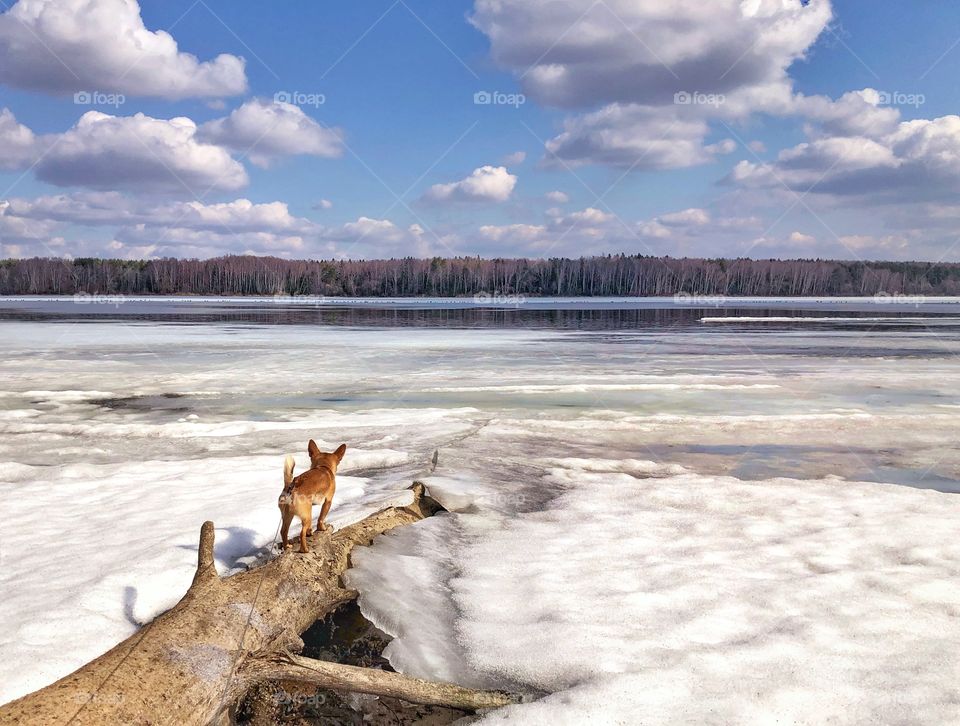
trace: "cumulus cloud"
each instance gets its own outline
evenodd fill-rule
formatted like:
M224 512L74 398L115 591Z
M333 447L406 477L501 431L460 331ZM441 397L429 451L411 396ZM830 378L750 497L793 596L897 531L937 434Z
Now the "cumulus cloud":
M545 255L550 254L589 254L604 247L608 252L612 249L620 249L637 241L629 227L624 225L611 213L591 207L565 214L556 209L546 215L546 221L542 224L519 223L504 225L483 225L478 230L478 239L475 245L480 252L484 243L493 243L496 249L508 248L515 254Z
M810 258L866 260L919 260L923 255L936 256L936 246L915 234L856 234L830 235L826 238L820 238L801 232L795 231L786 236L765 235L752 240L748 248L754 256L788 258Z
M329 158L341 156L343 152L342 131L326 128L305 114L301 108L291 103L254 99L245 103L226 117L203 124L200 128L198 137L207 142L221 145L248 154L252 162L264 167L278 157L294 155L309 155Z
M881 105L881 92L871 88L866 88L861 90L848 92L837 99L832 99L822 96L804 96L800 93L791 100L792 111L819 123L821 134L837 136L860 136L870 138L883 137L895 131L900 121L900 111L894 107Z
M706 210L698 208L690 208L688 209L663 215L657 218L664 225L677 227L690 226L703 226L709 224L711 220L710 214Z
M800 245L812 245L817 241L815 237L798 231L794 231L789 235L788 240L792 243Z
M234 231L287 232L308 233L317 229L315 224L306 219L292 216L285 202L256 203L244 198L228 202L206 204L198 201L157 202L126 196L116 192L79 192L72 194L49 195L31 199L14 198L4 202L8 213L16 217L89 226L129 225L143 225L153 227L172 225L199 231L217 231L227 233Z
M484 225L479 228L479 233L483 238L495 242L508 241L512 243L542 243L548 228L544 225L537 225L517 223L506 225Z
M195 201L172 204L154 214L154 221L176 219L178 225L198 230L212 230L284 233L309 233L315 229L315 225L307 219L292 217L286 203L278 201L258 204L242 198L231 202L207 204Z
M438 235L424 229L420 224L414 223L404 228L387 219L379 219L362 216L355 221L347 223L337 228L324 229L321 237L331 243L329 248L336 257L355 257L378 258L405 255L431 256L437 254L451 253L457 243L451 235Z
M66 225L95 228L112 227L110 239L97 247L90 241L83 244L89 253L119 255L131 257L168 254L208 256L225 252L280 253L305 253L309 242L317 238L323 229L309 220L292 216L286 204L281 202L257 203L245 199L209 204L198 202L158 202L138 197L130 197L114 192L78 192L73 194L49 195L31 199L11 199L0 203L0 241L21 241L21 247L40 254L50 254L49 245L57 230Z
M565 193L558 190L548 192L544 195L545 199L555 204L566 204L569 200L569 196Z
M587 0L476 0L472 23L489 37L494 61L516 74L526 95L543 104L570 109L596 110L567 119L562 133L547 143L547 163L615 165L643 170L677 168L704 164L736 147L730 140L708 145L711 119L741 118L757 111L792 113L792 84L786 71L793 62L802 58L833 17L829 0L717 0L673 3L667 13L661 0L614 0L592 4Z
M495 167L487 165L476 169L466 178L456 182L433 185L424 196L425 200L433 202L463 201L468 202L503 202L509 199L517 182L517 177L509 173L504 166Z
M146 30L137 0L20 0L0 17L0 82L23 89L65 94L81 91L119 92L127 95L153 96L171 99L236 95L244 93L247 87L243 58L223 53L212 60L203 62L193 55L180 51L174 38L168 32Z
M721 248L734 256L749 246L762 224L757 217L733 217L713 214L704 209L693 208L666 213L646 220L626 220L608 211L592 207L587 208L565 214L559 210L548 210L542 224L520 223L481 226L467 251L471 254L502 254L506 249L512 253L538 256L622 253L685 256L714 256Z
M521 164L526 158L526 152L522 151L517 151L507 155L503 159L503 164L506 166L512 166Z
M711 0L707 2L674 2L666 12L662 0L612 0L593 4L587 0L476 0L472 23L488 36L494 61L520 75L524 93L544 104L572 108L615 102L663 105L671 103L677 91L723 93L747 85L761 84L782 78L788 65L803 55L830 21L832 12L829 0Z
M244 167L220 147L198 141L196 124L190 118L156 119L140 113L127 117L118 117L90 110L82 116L74 127L62 134L42 137L46 150L35 166L36 175L41 180L60 186L81 186L90 188L175 193L197 196L211 189L234 190L247 185L248 179Z
M39 151L38 140L34 133L27 127L17 122L12 112L5 108L0 111L0 170L13 170L25 168L35 159Z
M960 189L960 116L951 115L931 120L921 119L897 123L889 133L874 132L869 135L822 136L781 151L775 161L768 163L739 162L727 181L746 188L788 188L813 194L852 199L871 204L899 204L904 202L955 198Z
M46 241L52 238L56 225L49 220L24 218L15 213L8 201L0 201L0 243L7 245L18 245L25 243Z
M637 106L625 106L614 104L593 113L568 119L563 132L546 143L546 162L548 166L594 164L603 164L640 169L665 169L687 167L708 162L718 154L731 152L729 145L706 148L703 142L709 131L709 126L704 119L683 119L673 108L665 111Z

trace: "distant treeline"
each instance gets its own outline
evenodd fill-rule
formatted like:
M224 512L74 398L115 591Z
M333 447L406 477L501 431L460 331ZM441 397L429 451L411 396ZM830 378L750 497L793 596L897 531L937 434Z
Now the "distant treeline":
M684 293L703 295L805 296L899 294L960 295L960 264L909 262L861 262L814 260L684 259L613 255L582 258L520 259L454 258L326 261L288 260L273 257L231 256L203 260L165 259L142 261L84 258L70 260L39 258L0 261L0 294L132 294L394 296L471 296L475 294L549 296L660 296Z

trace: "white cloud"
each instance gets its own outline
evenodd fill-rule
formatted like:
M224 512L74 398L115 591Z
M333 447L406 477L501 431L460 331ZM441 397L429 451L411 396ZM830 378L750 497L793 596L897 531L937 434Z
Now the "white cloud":
M546 143L546 163L550 166L577 166L590 163L626 167L637 170L682 168L711 162L718 154L730 153L736 146L726 140L715 145L705 146L704 141L710 130L709 124L702 118L686 117L674 108L658 109L633 105L612 104L598 111L566 120L563 132Z
M566 214L556 210L557 214L548 214L545 224L518 223L505 225L484 225L479 228L477 242L471 253L483 252L483 243L493 243L497 252L508 247L513 254L545 255L550 254L588 254L605 246L607 251L613 248L620 248L630 233L612 214L596 208L590 207Z
M592 207L588 207L583 210L571 213L565 217L559 218L557 223L561 225L569 224L592 229L609 222L615 218L614 215Z
M90 110L82 116L74 127L60 135L43 137L47 150L36 164L35 171L38 179L60 186L82 186L92 188L155 192L170 192L198 196L211 189L234 190L247 185L248 179L244 167L220 147L198 141L196 137L197 127L190 118L156 119L140 113L127 117L118 117Z
M612 0L592 4L587 0L476 0L472 22L489 37L495 62L520 74L524 92L542 103L570 108L610 102L669 103L677 90L723 93L745 85L761 84L779 78L794 60L801 58L833 16L829 0L711 0L707 2L682 1L672 3L666 12L662 0Z
M48 255L57 230L64 225L88 227L113 227L110 239L99 243L93 241L75 242L72 247L90 254L117 254L127 257L163 255L192 256L208 256L230 252L272 253L288 255L306 253L308 243L317 239L323 228L306 219L292 216L283 202L255 203L245 199L209 204L194 201L155 203L140 197L128 197L115 192L80 192L69 195L53 195L30 199L13 199L0 203L0 242L33 243L21 248L35 254Z
M315 229L315 225L306 219L293 217L289 212L288 205L279 201L257 204L242 198L231 202L210 204L193 201L169 205L158 214L154 211L154 221L160 222L159 216L168 220L177 219L177 225L199 230L222 230L226 232L246 231L273 232L290 232L307 233Z
M503 202L509 199L517 182L517 177L509 173L504 166L495 167L487 165L476 169L465 179L451 183L433 185L424 196L426 200L435 202L458 201L483 202Z
M311 233L319 228L307 219L292 216L285 202L258 203L242 198L229 202L205 204L199 201L158 203L140 198L128 197L116 192L80 192L73 194L50 195L31 199L11 199L4 202L8 214L21 218L89 226L140 225L153 228L172 226L199 231L234 232Z
M565 193L558 190L548 192L544 195L545 199L555 204L564 204L569 202L569 196Z
M417 224L412 224L405 228L398 227L392 220L371 218L362 216L355 221L347 223L338 228L324 230L322 237L331 243L330 250L337 257L354 257L379 258L403 255L431 256L437 254L450 253L456 243L451 237L446 236L437 238Z
M0 200L0 243L7 245L17 245L19 253L19 243L30 242L44 242L53 236L56 225L48 220L38 220L21 217L12 210L9 202Z
M848 92L837 99L832 99L822 96L804 96L799 94L792 100L793 112L802 114L819 123L825 135L842 136L861 136L869 138L883 137L895 131L900 119L900 113L894 106L880 106L881 93L869 87L861 90Z
M816 239L815 237L798 231L795 231L790 234L788 240L792 243L800 245L811 245L815 243Z
M249 155L251 161L261 166L266 166L277 157L295 155L308 155L331 158L341 156L343 152L342 134L340 130L326 128L305 114L301 108L290 103L253 99L245 103L226 117L203 124L197 136L202 140L231 148Z
M319 201L312 205L313 209L323 210L327 210L332 209L333 205L332 201L325 199L320 199Z
M785 237L766 235L752 240L746 249L755 256L774 257L783 259L800 258L810 258L860 260L915 260L936 255L936 245L931 245L916 235L892 234L881 235L865 234L848 234L821 239L811 235L795 231Z
M504 241L529 243L542 241L547 232L547 227L543 225L519 224L505 225L484 225L479 228L479 233L484 238L496 242Z
M365 238L381 243L395 243L405 238L405 233L391 221L386 219L377 219L361 216L354 222L347 223L341 228L342 238L351 242L355 242Z
M562 133L547 143L547 163L603 164L640 169L668 169L708 163L719 153L730 153L736 146L728 140L705 146L712 118L743 118L755 112L792 113L792 84L786 71L795 60L802 58L833 17L830 0L719 0L674 2L666 13L662 0L611 0L592 4L587 0L476 0L472 23L488 36L494 61L516 74L526 95L543 104L572 109L596 109L585 115L567 119Z
M747 188L778 188L785 186L793 190L851 200L861 204L900 204L904 202L955 198L960 191L960 116L947 116L931 120L921 119L898 123L889 133L866 136L851 135L819 137L780 152L775 162L766 163L739 162L728 181Z
M527 154L523 151L517 151L503 157L502 163L507 167L521 164L526 158Z
M659 222L665 225L677 227L688 226L703 226L709 224L711 220L710 214L705 210L698 208L691 208L682 211L666 214L657 218Z
M37 136L24 125L18 123L10 110L5 108L0 111L0 169L7 170L13 170L25 168L35 159L39 151Z
M0 17L0 82L19 88L64 94L80 91L118 92L129 95L162 97L167 99L237 95L245 92L247 87L243 58L222 54L210 61L200 62L195 56L180 51L174 38L165 31L150 31L145 28L137 0L20 0Z
M746 249L759 229L763 228L761 220L755 217L734 217L711 213L707 209L693 208L666 213L646 220L625 220L606 210L590 207L566 214L559 210L548 210L542 224L521 223L480 226L473 241L464 243L469 254L501 254L507 249L512 254L538 256L562 255L573 256L616 253L685 256L714 256L722 251L734 256Z
M296 256L301 257L308 251L308 243L302 236L264 232L238 231L218 232L199 230L188 227L171 226L158 228L147 225L135 225L118 230L114 242L126 249L147 249L150 256L176 255L181 257L192 256L208 257L225 254L276 254L286 257Z

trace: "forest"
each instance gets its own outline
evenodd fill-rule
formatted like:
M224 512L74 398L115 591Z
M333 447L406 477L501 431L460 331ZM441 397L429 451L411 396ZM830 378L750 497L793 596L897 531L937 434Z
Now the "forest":
M295 260L255 256L228 256L201 260L168 258L147 260L33 258L0 260L0 295L136 294L141 295L372 296L376 297L506 295L545 296L659 296L680 294L745 296L910 295L960 295L960 263L803 260L701 259L619 255L578 258L514 259L453 258L368 260Z

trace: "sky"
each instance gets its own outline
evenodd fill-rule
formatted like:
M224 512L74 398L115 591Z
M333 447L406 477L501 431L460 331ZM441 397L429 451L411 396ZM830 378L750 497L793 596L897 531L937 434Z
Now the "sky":
M0 257L208 257L241 253L315 259L469 256L549 257L621 253L699 257L809 258L960 261L960 90L960 4L946 0L870 4L849 0L409 0L262 3L239 0L0 0Z

